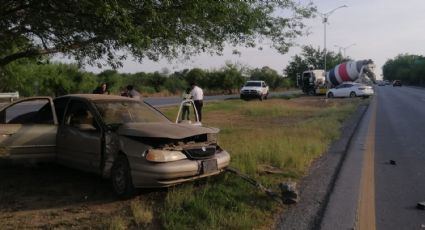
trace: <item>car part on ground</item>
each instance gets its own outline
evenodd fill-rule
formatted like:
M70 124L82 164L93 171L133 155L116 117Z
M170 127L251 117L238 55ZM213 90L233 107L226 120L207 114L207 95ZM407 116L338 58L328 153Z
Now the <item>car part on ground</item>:
M274 200L280 203L281 204L294 204L298 202L299 200L299 193L297 189L297 183L293 182L280 183L279 186L281 193L280 195L272 190L272 189L265 187L259 182L253 178L246 174L241 173L240 171L232 167L227 167L226 171L234 174L238 176L249 183L254 186L258 189L263 192Z

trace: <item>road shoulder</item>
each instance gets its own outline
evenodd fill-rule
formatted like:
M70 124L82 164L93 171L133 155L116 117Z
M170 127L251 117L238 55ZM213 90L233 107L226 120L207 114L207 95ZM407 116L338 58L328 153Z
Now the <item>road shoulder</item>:
M346 155L347 150L353 136L363 116L367 109L367 106L360 106L352 116L344 123L341 134L341 138L332 144L327 153L313 163L307 175L300 184L300 202L288 208L282 215L275 229L295 229L299 230L304 229L318 229L331 192L334 186L336 178L339 172Z

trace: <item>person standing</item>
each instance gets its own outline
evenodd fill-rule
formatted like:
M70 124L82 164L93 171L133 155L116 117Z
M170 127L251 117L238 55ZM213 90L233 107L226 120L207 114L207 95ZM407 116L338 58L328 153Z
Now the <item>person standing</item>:
M182 112L182 120L190 120L189 117L190 113L190 109L191 103L189 102L185 102L183 103ZM182 97L183 101L189 100L192 99L191 90L191 88L187 88L183 93Z
M195 107L197 111L199 120L201 123L202 119L202 113L203 101L204 93L203 95L203 90L194 83L191 83L191 94L194 101Z
M108 90L106 82L102 82L99 87L98 86L95 90L94 89L92 93L95 94L109 94L109 90Z
M135 90L133 85L128 85L126 88L127 95L128 97L140 100L141 96L139 92L136 90Z

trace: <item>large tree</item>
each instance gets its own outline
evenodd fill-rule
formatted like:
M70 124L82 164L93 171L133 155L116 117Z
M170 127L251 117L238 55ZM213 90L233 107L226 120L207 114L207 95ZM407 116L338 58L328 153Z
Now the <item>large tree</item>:
M425 85L425 57L421 55L403 54L399 54L393 59L387 60L383 66L383 76L385 80L391 80L389 81L397 80L401 80L403 83L413 85Z
M18 59L30 57L39 57L46 54L61 53L75 57L81 63L100 64L102 60L113 67L119 67L129 53L140 61L146 58L153 60L191 55L202 52L221 53L226 44L252 46L265 39L270 39L272 46L284 54L292 44L294 38L302 34L304 25L302 20L313 15L315 9L312 4L303 5L294 0L222 0L218 1L206 0L65 0L0 0L0 67Z

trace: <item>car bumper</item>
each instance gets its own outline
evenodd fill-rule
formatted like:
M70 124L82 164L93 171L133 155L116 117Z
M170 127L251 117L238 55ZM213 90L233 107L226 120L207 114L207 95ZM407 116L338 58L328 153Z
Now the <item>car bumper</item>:
M132 170L132 177L134 186L142 188L151 187L166 187L201 178L218 174L224 170L230 163L230 154L223 150L222 152L218 153L212 158L201 160L191 160L187 159L178 161L163 163L153 163L144 161L139 163L134 162L130 162Z
M245 92L240 94L240 98L257 98L261 96L261 92L251 91L253 92Z
M371 89L369 90L362 90L357 93L357 96L370 96L374 95L374 91Z

